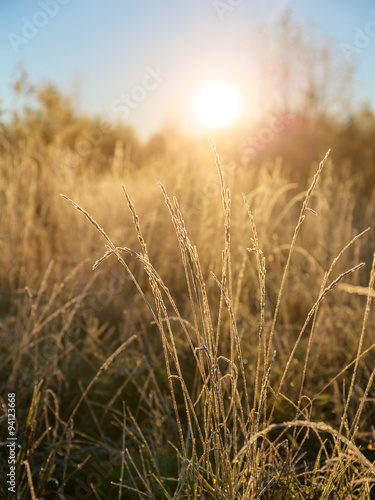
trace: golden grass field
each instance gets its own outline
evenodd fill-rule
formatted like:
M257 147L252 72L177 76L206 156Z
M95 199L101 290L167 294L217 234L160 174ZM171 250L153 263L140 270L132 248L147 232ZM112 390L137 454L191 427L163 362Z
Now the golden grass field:
M357 179L328 154L292 180L281 157L256 164L236 160L229 147L211 143L171 143L167 150L137 168L120 141L108 157L105 171L93 168L93 161L77 163L70 149L56 141L44 143L27 136L14 145L5 144L0 155L0 270L1 286L0 321L3 422L5 418L6 392L15 393L18 423L17 487L18 499L165 499L370 499L375 476L374 353L375 318L372 306L374 271L374 190L358 205ZM3 481L1 498L10 498ZM2 459L2 475L8 472Z

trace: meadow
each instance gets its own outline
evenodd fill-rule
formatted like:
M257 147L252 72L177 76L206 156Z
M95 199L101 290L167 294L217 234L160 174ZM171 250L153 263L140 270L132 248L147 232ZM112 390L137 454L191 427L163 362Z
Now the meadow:
M304 151L299 135L276 138L284 149L272 158L250 161L238 155L238 142L202 141L165 135L150 143L143 157L141 146L124 138L125 132L106 136L85 156L74 147L88 122L71 118L58 100L36 128L34 114L3 130L0 160L0 263L1 423L2 433L0 498L39 499L322 499L374 498L374 376L375 318L371 302L374 296L374 219L373 158L366 148L364 157L357 150L353 169L339 154L348 141L332 136L332 153L326 150L312 162L308 156L299 173L296 168ZM8 490L7 393L14 393L17 419L16 496Z

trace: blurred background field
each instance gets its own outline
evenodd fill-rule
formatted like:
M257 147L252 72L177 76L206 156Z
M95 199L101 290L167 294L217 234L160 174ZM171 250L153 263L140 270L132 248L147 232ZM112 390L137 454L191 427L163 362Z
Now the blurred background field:
M254 30L249 42L260 60L252 59L254 74L268 77L254 82L264 89L253 117L249 112L221 129L211 126L196 131L173 118L145 137L132 123L120 119L107 123L105 114L79 110L74 97L54 83L33 82L22 63L16 68L10 92L0 110L0 352L3 422L6 416L6 392L16 392L19 445L17 469L19 498L371 498L375 433L373 374L375 318L372 310L365 314L375 242L375 116L371 102L356 102L355 65L338 63L332 42L313 38L314 30L301 25L287 9L275 23ZM195 448L187 436L200 434L187 417L183 393L168 377L166 359L180 367L197 415L209 422L211 396L215 400L212 374L194 349L201 348L198 323L204 332L209 315L215 330L215 370L232 374L221 356L243 371L250 400L254 400L253 415L239 418L240 433L229 405L227 424L234 425L228 457L234 489L226 490L227 470L221 471L208 438ZM257 407L261 416L258 431L286 421L324 422L349 441L360 455L353 455L351 446L317 431L307 435L290 431L280 437L276 430L261 446L252 477L236 467L235 456L248 437ZM146 254L122 188L126 189L138 215L150 263L173 297L180 319L163 288L164 322L173 325L170 349L149 309L160 310L154 284L144 260ZM116 258L108 258L94 272L91 267L106 251L104 239L82 214L59 195L65 194L96 220L116 246L133 250L123 257L144 294L144 298ZM318 167L329 148L330 154L311 197L294 248L274 325L278 297L301 207ZM325 286L361 262L366 265L345 277L325 298L299 341L299 332ZM229 226L220 177L208 135L214 139L231 200ZM172 201L175 196L185 224L179 227L157 182L161 182ZM198 268L180 248L196 247L202 281L198 281ZM260 327L276 356L273 364L258 336ZM238 331L242 356L233 354L233 331ZM244 405L244 390L232 388L238 405ZM255 220L258 242L253 232L243 194ZM189 295L189 279L197 288L196 303ZM335 259L352 240L333 268L327 283L327 273ZM9 498L6 484L0 484L1 498ZM126 341L126 348L112 360L111 356ZM259 409L263 386L268 400ZM215 429L216 413L205 429ZM213 2L215 15L227 15ZM230 307L223 302L227 285ZM206 293L210 312L202 305ZM261 293L262 275L265 281L264 298ZM206 370L203 380L198 358ZM184 330L185 323L190 336L190 346ZM187 449L180 440L181 427ZM288 365L293 345L297 348Z

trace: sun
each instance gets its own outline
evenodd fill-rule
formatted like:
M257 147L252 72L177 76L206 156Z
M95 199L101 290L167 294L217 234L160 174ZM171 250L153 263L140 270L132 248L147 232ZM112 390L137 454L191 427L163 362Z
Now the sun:
M198 97L196 101L196 112L199 119L202 124L208 127L212 127L216 128L228 126L238 117L240 109L240 98L238 93L234 88L222 83L215 83L205 88Z

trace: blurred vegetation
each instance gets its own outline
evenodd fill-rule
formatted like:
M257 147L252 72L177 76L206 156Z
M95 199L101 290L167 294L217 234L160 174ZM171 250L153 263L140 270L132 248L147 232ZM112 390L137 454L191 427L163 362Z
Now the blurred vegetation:
M181 446L172 395L157 325L129 276L113 260L92 273L92 265L104 252L103 242L81 213L75 211L58 195L63 192L91 214L117 245L145 254L120 186L124 183L139 216L150 262L169 290L196 344L194 322L200 304L191 306L180 249L182 230L176 235L157 181L162 181L171 197L176 195L191 243L196 246L205 288L220 338L220 353L229 358L233 347L226 333L232 329L231 316L210 273L220 276L224 265L222 250L226 245L220 181L207 139L193 138L167 127L142 144L131 127L78 113L71 100L52 84L32 86L24 72L14 84L15 99L23 103L9 114L0 113L0 357L2 387L17 394L20 457L29 463L36 495L40 498L116 498L119 479L135 490L153 491L154 498L168 498L176 489L177 478L188 462ZM311 46L286 15L275 38L311 56L307 66L319 70L320 80L306 73L302 92L295 102L292 84L288 84L259 122L218 133L215 139L221 158L226 185L231 191L230 236L232 301L251 397L256 398L258 389L253 379L257 364L259 323L263 321L266 333L270 331L289 250L306 190L328 148L332 148L299 236L286 281L272 345L278 353L269 381L269 406L265 403L263 424L266 428L277 386L290 353L307 316L318 297L327 272L337 255L358 234L375 223L375 116L369 105L343 114L325 105L332 93L322 96L331 59L327 47L309 53ZM373 387L365 388L374 367L373 345L374 315L370 312L362 348L369 352L361 358L349 408L344 411L363 320L365 298L352 290L364 290L368 285L375 240L373 228L351 244L336 263L331 280L362 261L368 265L345 280L352 288L340 287L323 301L313 327L310 323L306 333L315 332L310 345L303 336L286 376L283 395L272 414L274 423L303 418L323 421L346 432L355 421L361 432L356 444L372 462L375 419ZM329 453L338 460L340 443L336 439L306 436L291 431L266 440L259 462L264 468L253 489L264 498L342 498L347 487L358 498L370 498L370 484L358 481L360 466L349 463L342 469L331 472ZM187 388L198 403L202 387L194 353L188 346L174 309L168 304L174 340ZM225 498L213 471L191 461L192 476L179 486L203 498ZM242 198L244 192L255 220L267 271L264 310L260 302L259 265L247 249L255 244ZM130 255L125 260L151 305L154 291L144 265ZM20 498L32 498L25 463L18 462ZM101 373L89 393L84 392L104 362L135 334L137 336ZM309 363L303 390L307 410L295 411L304 359ZM274 85L296 69L284 58L274 76ZM183 394L176 389L177 405L185 437L188 427L183 411ZM136 457L121 470L121 452L124 433L128 451ZM314 467L323 467L318 481L308 475ZM121 498L142 498L128 489ZM203 397L195 411L206 412ZM216 369L226 370L223 356ZM326 462L316 456L326 454Z

